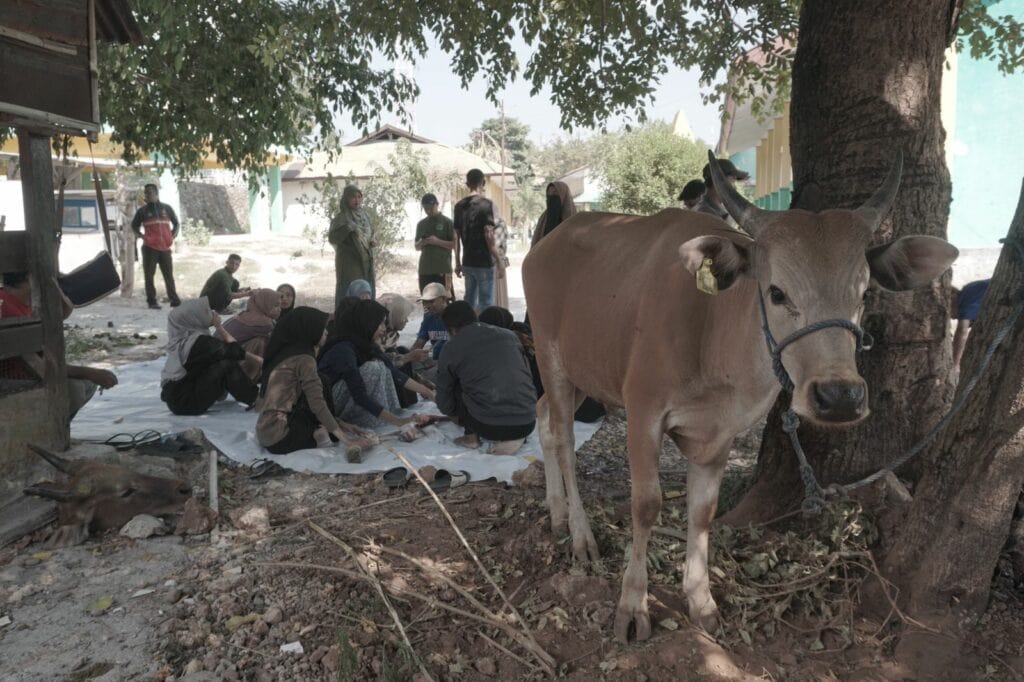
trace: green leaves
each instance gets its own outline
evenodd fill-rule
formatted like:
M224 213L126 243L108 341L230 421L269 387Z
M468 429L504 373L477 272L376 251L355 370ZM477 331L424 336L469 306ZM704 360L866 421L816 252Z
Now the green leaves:
M504 85L520 77L529 80L534 96L547 87L560 110L562 128L601 128L614 117L644 123L644 111L670 66L700 70L705 102L720 101L725 94L751 101L755 115L768 116L788 95L788 82L801 0L698 0L649 2L553 0L392 0L376 3L350 3L339 0L235 0L231 2L136 0L133 9L147 39L144 45L101 46L101 112L131 162L143 151L162 154L181 173L196 171L210 155L226 167L254 175L264 171L270 150L300 153L329 147L342 113L364 129L419 95L419 86L392 68L397 59L416 61L434 41L451 57L451 70L465 84L480 77L495 104ZM976 57L993 53L1006 73L1024 66L1024 31L1016 18L990 15L984 0L965 0L961 18L962 44ZM516 55L524 41L530 51L524 64Z
M674 134L669 124L657 123L626 134L612 147L603 168L605 187L605 203L608 210L627 213L650 214L662 209L679 205L676 199L684 184L692 179L701 177L701 170L706 162L706 146Z

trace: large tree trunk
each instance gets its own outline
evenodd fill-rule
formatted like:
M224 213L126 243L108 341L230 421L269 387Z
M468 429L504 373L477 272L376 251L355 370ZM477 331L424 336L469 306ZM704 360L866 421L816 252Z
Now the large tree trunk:
M913 615L927 619L948 614L973 618L985 609L995 564L1006 539L1024 477L1024 314L1016 318L961 412L956 415L923 459L927 463L904 522L897 525L894 537L886 539L887 554L883 565L887 576L897 584ZM958 397L979 369L982 357L1024 296L1024 189L1008 236L1022 245L1020 254L1009 244L1004 248L977 321L973 326L963 361Z
M945 134L940 121L941 81L950 20L950 0L866 1L804 0L792 78L791 143L796 197L816 184L824 208L853 208L864 202L880 184L899 149L905 157L902 185L890 214L874 237L875 244L910 234L945 235L952 186L944 158ZM848 482L879 468L914 444L943 413L953 392L950 382L951 352L947 338L949 275L927 288L902 294L873 289L867 300L862 325L875 337L875 345L858 363L869 388L872 415L855 429L822 431L803 426L799 435L821 483ZM793 506L802 491L789 439L781 430L779 415L789 397L783 394L771 413L762 444L755 483L728 520L739 521L773 517Z

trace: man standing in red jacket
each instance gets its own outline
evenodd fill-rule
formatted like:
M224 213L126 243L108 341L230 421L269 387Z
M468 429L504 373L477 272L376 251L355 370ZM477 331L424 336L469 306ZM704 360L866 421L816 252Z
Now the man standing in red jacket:
M157 302L154 282L155 268L159 265L164 281L167 295L172 307L178 306L181 302L177 294L173 277L173 269L171 248L179 230L179 222L173 210L169 205L159 202L158 187L153 184L146 184L144 190L146 204L137 210L131 225L133 230L138 236L143 238L142 255L146 297L149 308L154 309L162 308ZM144 234L140 229L144 226Z

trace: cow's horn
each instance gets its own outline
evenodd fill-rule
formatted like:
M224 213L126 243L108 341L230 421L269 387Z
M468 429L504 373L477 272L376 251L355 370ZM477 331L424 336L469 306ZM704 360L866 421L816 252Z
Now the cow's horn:
M69 475L73 473L71 463L67 460L43 448L28 442L27 447L45 460L58 470Z
M903 164L903 157L902 152L898 151L893 164L886 178L871 198L856 211L860 216L872 226L872 232L876 230L891 207L900 184Z
M76 491L68 490L41 483L24 489L24 494L40 497L53 500L60 502L81 502L88 497Z
M708 150L709 168L713 185L717 190L727 211L746 232L756 238L761 222L761 218L766 212L745 199L732 185L723 174L713 151Z

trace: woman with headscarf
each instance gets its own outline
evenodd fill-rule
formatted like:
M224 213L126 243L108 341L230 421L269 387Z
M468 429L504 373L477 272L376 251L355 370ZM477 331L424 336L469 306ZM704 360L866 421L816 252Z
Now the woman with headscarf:
M274 323L281 314L281 296L277 291L261 288L252 292L245 310L224 323L224 327L247 352L261 358L265 357L266 346L274 329ZM242 364L243 369L254 382L260 377L260 364L247 358Z
M422 348L410 349L406 346L400 345L400 335L408 323L408 319L415 308L409 300L399 294L383 294L378 300L387 310L385 335L380 345L395 365L407 376L433 390L432 383L423 378L416 365L427 361L430 357L430 352ZM408 407L417 402L417 394L400 386L398 392L399 401L402 407Z
M510 262L507 256L508 227L503 219L498 218L494 230L494 239L496 248L500 259L507 270ZM509 308L508 285L508 277L503 277L496 280L495 285L495 306L505 308Z
M278 319L284 317L294 309L296 304L297 294L295 288L291 285L286 283L278 286L276 290L280 296L280 303L281 311Z
M570 189L566 183L559 181L555 181L548 184L546 190L546 196L547 202L546 209L541 215L535 228L531 241L531 248L537 244L541 239L570 217L576 214L576 209Z
M259 443L273 454L283 454L315 447L329 437L347 445L349 461L357 461L360 449L371 445L369 434L355 426L335 420L330 399L318 374L315 353L326 337L327 313L310 307L298 307L274 329L269 342L263 368L256 433Z
M173 414L181 415L201 415L227 392L240 402L249 406L256 401L258 392L256 386L243 371L240 364L249 355L225 329L218 314L211 310L206 297L185 301L168 314L168 333L167 358L161 374L161 397ZM212 325L219 339L208 332Z
M373 296L373 288L370 283L363 279L356 279L351 282L347 288L346 295L348 297L352 297L363 300L370 300Z
M350 422L371 428L387 424L402 426L418 420L400 417L396 413L401 407L397 392L398 387L403 387L431 401L434 397L433 391L399 371L378 345L386 330L387 309L375 301L359 300L342 312L337 314L318 363L319 370L327 379L331 388L336 415Z
M370 214L362 205L364 195L356 185L348 185L344 189L339 210L332 220L328 234L328 241L335 247L336 287L335 304L347 294L347 289L353 280L363 279L369 283L371 288L371 298L374 298L375 280L373 250L376 245L376 237Z

